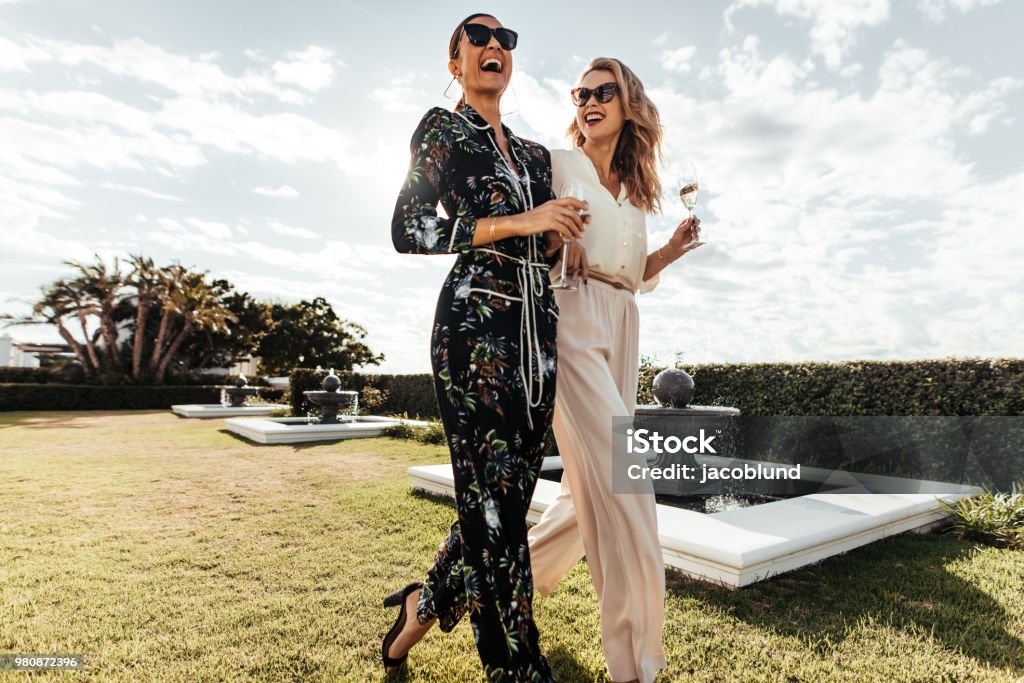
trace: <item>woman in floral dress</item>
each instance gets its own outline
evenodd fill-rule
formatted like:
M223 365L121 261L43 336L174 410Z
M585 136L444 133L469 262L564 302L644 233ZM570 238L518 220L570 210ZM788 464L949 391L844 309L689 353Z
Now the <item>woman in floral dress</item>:
M544 147L517 137L500 121L499 102L511 76L516 34L489 15L475 14L458 24L449 45L449 69L465 93L453 113L437 107L427 112L412 137L410 170L395 207L391 233L396 249L402 253L459 255L439 295L431 341L431 357L438 401L452 459L458 516L438 550L424 583L414 583L386 598L385 605L403 605L397 620L382 644L382 659L387 671L398 671L410 649L436 621L448 632L468 610L477 647L488 681L551 681L552 673L540 650L532 612L533 584L528 550L526 516L543 456L543 438L551 422L555 386L557 309L550 290L543 232L551 239L582 236L584 203L573 199L552 199L550 154ZM448 217L436 215L439 201ZM416 619L405 618L415 608Z

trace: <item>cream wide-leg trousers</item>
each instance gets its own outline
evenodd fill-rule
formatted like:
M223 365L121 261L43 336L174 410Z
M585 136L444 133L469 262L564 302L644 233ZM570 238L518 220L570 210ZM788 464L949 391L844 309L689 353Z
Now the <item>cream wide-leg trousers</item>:
M559 307L557 383L553 427L564 468L559 496L528 534L535 589L547 597L561 578L585 553L601 608L601 638L611 680L652 682L658 670L667 666L662 645L664 611L665 573L658 534L655 495L612 494L612 416L633 415L638 381L638 313L633 294L593 279L575 291L555 291Z

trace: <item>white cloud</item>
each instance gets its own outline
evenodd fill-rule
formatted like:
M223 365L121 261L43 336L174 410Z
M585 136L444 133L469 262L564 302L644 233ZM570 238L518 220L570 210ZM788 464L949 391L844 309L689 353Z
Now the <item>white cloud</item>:
M928 19L934 22L940 22L945 20L951 11L955 10L962 14L969 12L980 7L985 7L999 4L1003 0L918 0L917 5L919 10L923 12Z
M562 147L567 145L565 132L575 113L569 97L570 83L559 79L547 78L540 81L524 70L518 70L514 77L514 84L521 109L517 114L527 125L527 130L520 130L517 122L515 132L552 147Z
M743 8L769 6L781 15L792 16L812 22L810 35L812 53L820 55L831 69L839 69L846 54L856 42L857 32L862 27L879 25L889 19L889 0L734 0L725 12L726 25L732 30L731 18Z
M778 360L907 357L907 348L920 358L948 355L1017 355L1013 341L1024 336L1024 320L1008 313L1023 294L1018 263L1024 262L1024 245L1016 238L1018 217L1024 209L1024 174L999 182L981 182L955 144L957 134L990 128L1005 109L1008 96L1023 84L1008 76L983 82L964 69L899 41L884 55L873 92L844 94L809 81L813 67L784 55L762 58L757 40L747 39L741 47L722 51L716 75L727 91L719 98L697 98L669 85L651 89L665 124L667 159L696 156L706 192L697 213L704 215L708 243L665 274L656 293L641 298L644 349L682 349L690 360ZM677 202L671 202L666 217L651 223L651 244L663 243L681 212ZM684 338L679 338L678 301L686 301ZM977 335L993 318L998 334Z
M290 104L308 104L312 100L307 93L320 90L330 84L333 73L333 51L313 45L303 51L289 53L286 60L277 61L267 70L250 70L236 76L227 74L217 63L222 57L216 52L202 53L195 58L171 52L138 38L118 40L110 46L83 44L26 36L19 44L0 37L0 68L11 70L27 70L32 63L56 61L66 66L93 65L118 76L132 78L183 96L231 96L246 100L258 95L269 96ZM287 86L298 86L301 91Z
M104 182L99 186L109 189L122 192L126 192L153 199L164 201L180 202L184 200L177 196L171 194L155 191L148 188L136 186L132 186L114 183Z
M305 239L316 239L321 236L314 231L304 228L299 228L283 224L277 221L269 221L268 226L274 234Z
M153 115L152 120L161 126L186 132L191 142L230 153L248 155L252 154L289 163L306 162L319 162L332 163L345 173L362 174L367 172L367 166L362 156L355 152L356 147L349 135L339 130L327 127L306 117L291 113L253 114L241 108L222 102L196 97L180 97L162 102L161 110Z
M30 64L41 62L52 61L53 57L50 53L43 49L34 45L18 44L5 37L0 36L0 71L29 71Z
M696 51L696 47L692 46L687 46L661 52L661 62L662 68L668 71L676 72L685 74L690 72L692 67L690 63Z
M206 161L201 151L190 141L156 129L150 113L124 104L100 94L80 91L59 91L41 94L32 91L20 92L0 89L0 110L5 109L24 115L25 119L7 119L1 135L7 134L10 154L68 169L81 165L102 168L126 168L141 169L150 164L166 165L176 167L194 167ZM61 121L60 127L42 122L47 120Z
M386 86L375 88L370 92L370 100L379 105L386 111L404 113L411 113L420 112L426 109L430 100L427 94L415 85L421 78L409 75L392 79ZM452 85L453 90L458 86Z
M213 240L230 240L233 236L234 232L230 226L224 223L215 221L210 221L194 217L189 217L185 219L185 223L203 234Z
M331 50L316 46L311 46L300 52L289 52L286 61L278 61L273 64L272 69L276 82L297 86L307 91L314 92L324 89L331 83L334 71L333 60L334 55Z
M299 192L289 185L285 184L277 188L261 186L255 187L251 190L252 193L265 196L285 198L296 198L300 196Z
M859 63L852 63L846 65L839 70L839 75L844 78L853 78L861 73L863 69L863 65Z

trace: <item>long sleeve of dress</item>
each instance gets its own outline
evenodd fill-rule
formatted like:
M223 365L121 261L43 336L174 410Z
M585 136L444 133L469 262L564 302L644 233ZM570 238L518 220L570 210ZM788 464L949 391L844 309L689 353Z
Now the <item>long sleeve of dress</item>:
M397 199L392 222L392 237L396 251L404 253L429 254L459 253L471 249L476 225L476 217L465 215L453 215L444 219L437 215L437 204L447 192L452 158L462 134L452 120L451 112L435 107L425 115L413 135L410 146L411 158L406 180Z

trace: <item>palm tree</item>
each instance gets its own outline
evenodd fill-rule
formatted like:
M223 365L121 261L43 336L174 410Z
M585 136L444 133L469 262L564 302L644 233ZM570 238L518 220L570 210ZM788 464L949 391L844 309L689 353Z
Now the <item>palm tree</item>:
M85 284L80 279L70 280L60 280L57 284L62 286L63 295L69 303L69 312L77 318L85 341L85 349L94 373L99 373L102 368L99 358L100 354L97 348L97 335L90 333L89 328L89 317L98 315L99 307L84 290Z
M96 254L95 263L88 265L75 261L65 261L65 264L77 270L79 274L71 283L82 295L82 310L84 314L97 316L99 320L98 332L103 341L104 352L102 369L109 373L116 371L122 366L118 345L118 317L123 314L122 302L123 298L124 277L120 269L120 261L115 257L112 268L108 269L107 264ZM88 336L82 315L83 332ZM94 349L96 345L90 343L90 349Z
M205 273L188 273L181 286L175 289L165 304L165 320L173 316L182 319L182 325L161 358L156 369L156 381L163 382L167 369L184 340L192 331L207 330L222 332L227 331L229 322L235 322L235 317L225 308L216 289L206 282Z
M140 255L134 255L130 257L132 269L126 279L126 284L135 289L136 317L132 356L131 376L136 381L141 380L142 366L142 358L149 314L153 306L159 300L162 290L163 279L161 275L161 269L156 268L153 261Z
M65 324L65 319L77 315L77 297L73 287L66 281L62 279L42 288L43 297L33 305L32 314L28 317L11 320L11 325L53 324L57 328L59 333L72 349L83 368L85 376L90 379L96 375L98 368L92 361L85 347L75 339Z
M180 315L174 304L180 299L180 292L185 285L189 273L187 269L177 263L159 269L157 291L159 293L162 313L158 332L151 351L149 362L149 370L155 374L160 364L166 341L169 335L175 318Z

